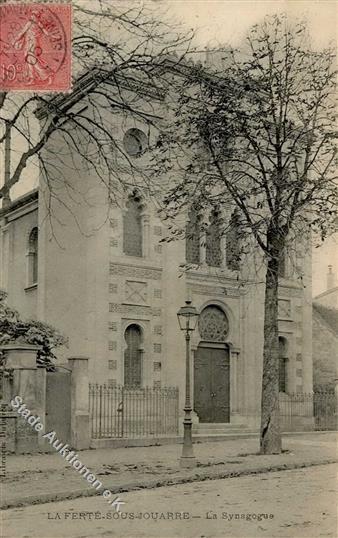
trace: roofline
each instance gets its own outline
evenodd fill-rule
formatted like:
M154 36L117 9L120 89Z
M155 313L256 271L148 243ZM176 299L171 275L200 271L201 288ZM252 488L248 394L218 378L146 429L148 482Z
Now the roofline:
M337 310L337 309L324 306L319 303L316 303L314 300L312 303L312 309L320 320L323 325L330 331L331 331L336 338L338 338L338 330L332 327L318 309L316 308L317 306L325 308L330 310Z
M313 301L315 301L320 298L325 297L327 295L328 295L333 292L338 290L338 286L336 286L332 288L323 292L320 294L314 297L313 296Z
M83 98L100 84L113 78L125 89L134 90L138 93L152 97L159 100L163 100L166 92L135 77L131 77L108 68L106 69L95 67L80 76L74 84L73 89L69 94L62 94L51 97L48 102L38 107L35 113L38 119L43 119L48 113L70 108L82 98ZM172 55L160 58L158 61L154 60L153 69L164 69L182 76L188 76L192 68L200 64L173 54Z
M8 206L4 208L0 209L0 218L6 217L8 215L13 211L14 211L36 200L38 200L39 193L39 189L35 188L18 198L12 201L9 206Z

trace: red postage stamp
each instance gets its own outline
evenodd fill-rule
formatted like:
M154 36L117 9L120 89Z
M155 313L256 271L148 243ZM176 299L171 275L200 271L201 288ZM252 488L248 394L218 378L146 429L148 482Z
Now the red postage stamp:
M57 3L40 3L0 4L0 91L53 91L64 92L71 89L71 40L72 8L70 4Z

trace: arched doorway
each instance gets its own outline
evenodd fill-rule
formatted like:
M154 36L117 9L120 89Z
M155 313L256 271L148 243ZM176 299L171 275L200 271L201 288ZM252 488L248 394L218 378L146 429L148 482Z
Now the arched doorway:
M125 339L127 346L124 353L124 385L127 387L141 387L142 381L142 354L141 347L142 337L141 328L135 324L130 324L125 331Z
M194 367L194 410L198 415L200 423L223 423L230 422L230 367L229 348L226 342L229 327L227 318L222 309L215 305L210 305L203 310L199 318L199 329L201 341L195 354Z

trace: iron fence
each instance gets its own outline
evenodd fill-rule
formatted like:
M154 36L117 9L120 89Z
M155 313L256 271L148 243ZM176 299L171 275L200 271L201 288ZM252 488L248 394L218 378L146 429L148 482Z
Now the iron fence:
M281 393L279 399L279 408L281 431L292 431L315 430L325 431L330 430L336 430L338 426L337 405L336 396L334 392L316 392L312 393L297 393L289 394Z
M137 438L146 437L169 436L178 434L178 388L174 387L154 388L149 387L141 388L129 388L122 386L113 387L103 384L89 384L89 397L91 428L91 435L93 439L106 438Z

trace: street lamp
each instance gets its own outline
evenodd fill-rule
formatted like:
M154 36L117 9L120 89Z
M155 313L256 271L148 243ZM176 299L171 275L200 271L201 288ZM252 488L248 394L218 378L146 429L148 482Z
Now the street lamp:
M186 468L195 466L196 460L193 452L192 437L191 397L190 374L190 333L195 330L199 314L198 313L194 306L191 305L191 301L187 299L185 306L180 308L177 314L180 330L185 331L186 349L186 376L185 399L185 405L184 410L185 414L183 422L184 431L182 455L180 459L180 466Z

